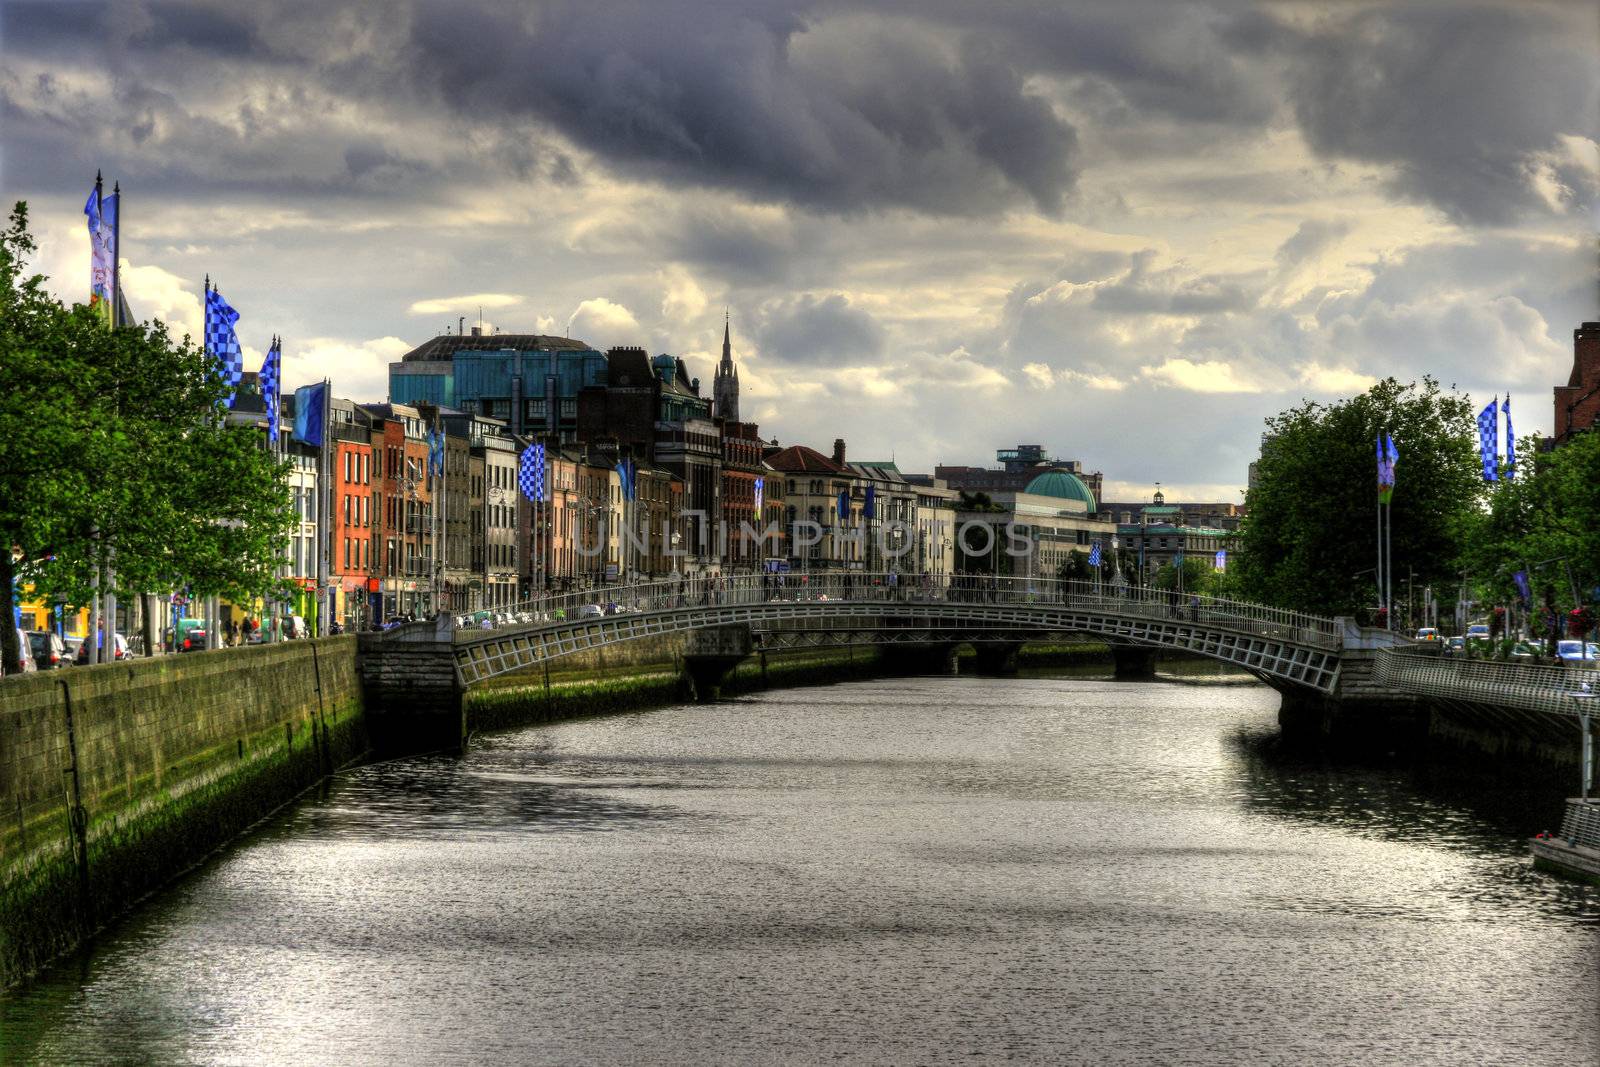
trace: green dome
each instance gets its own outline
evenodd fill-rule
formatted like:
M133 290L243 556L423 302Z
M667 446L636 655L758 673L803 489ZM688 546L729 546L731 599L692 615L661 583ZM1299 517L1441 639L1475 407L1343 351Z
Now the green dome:
M1098 509L1092 493L1080 478L1070 473L1053 469L1041 474L1031 480L1024 491L1029 494L1084 502L1088 512L1093 513Z

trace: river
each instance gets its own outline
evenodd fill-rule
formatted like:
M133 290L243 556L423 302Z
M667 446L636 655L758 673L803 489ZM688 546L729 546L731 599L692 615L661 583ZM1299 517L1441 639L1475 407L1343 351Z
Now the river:
M147 903L83 955L0 1002L0 1060L71 1063L992 1063L1600 1063L1600 892L1532 872L1522 836L1558 819L1563 782L1497 786L1442 770L1338 766L1279 751L1272 691L1220 678L1122 683L1082 676L1011 679L929 678L834 685L479 737L465 759L415 758L347 771Z

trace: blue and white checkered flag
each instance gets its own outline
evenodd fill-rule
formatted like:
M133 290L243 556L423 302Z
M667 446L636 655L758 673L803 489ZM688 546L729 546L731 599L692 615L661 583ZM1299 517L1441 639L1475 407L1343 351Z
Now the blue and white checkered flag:
M279 434L279 420L281 377L281 341L275 336L265 358L258 379L267 412L269 441L271 447L276 447Z
M1484 481L1498 481L1498 422L1497 417L1499 402L1497 397L1478 414L1477 421L1480 440L1480 456L1482 464Z
M545 449L543 444L536 444L524 449L519 468L519 487L526 498L536 503L542 503L544 499L545 467Z
M1505 417L1505 461L1507 479L1514 479L1515 469L1515 441L1510 404L1509 393L1502 403L1501 410Z
M1092 546L1088 558L1088 562L1091 567L1099 567L1101 564L1101 542L1097 540L1092 543Z
M223 380L228 389L226 404L230 408L234 405L237 387L242 377L242 353L234 328L240 314L224 300L217 289L207 286L206 295L204 346L206 351L214 357Z

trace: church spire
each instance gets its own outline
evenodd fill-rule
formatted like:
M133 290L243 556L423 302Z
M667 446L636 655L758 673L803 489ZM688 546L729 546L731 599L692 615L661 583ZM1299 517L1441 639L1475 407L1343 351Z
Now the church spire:
M725 326L721 360L717 368L714 380L713 395L717 415L731 422L739 422L738 405L739 388L737 370L731 356L731 329L729 312L725 308Z

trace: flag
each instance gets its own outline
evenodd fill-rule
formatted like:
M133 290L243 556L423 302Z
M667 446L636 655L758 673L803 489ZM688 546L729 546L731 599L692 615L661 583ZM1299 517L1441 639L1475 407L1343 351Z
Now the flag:
M1101 564L1101 541L1095 540L1092 545L1088 558L1088 562L1091 567L1098 568Z
M1377 483L1378 495L1380 504L1389 503L1392 492L1392 484L1389 480L1388 470L1382 436L1380 433L1375 439L1375 450L1377 470Z
M765 481L764 477L757 477L754 482L754 505L758 524L763 514L764 485Z
M1510 399L1509 394L1502 403L1501 410L1505 417L1505 457L1506 479L1513 479L1515 472L1515 441L1511 416Z
M519 487L526 498L536 503L542 503L544 499L545 465L545 448L541 442L528 447L523 452L519 467Z
M231 408L234 403L237 387L242 376L242 352L233 326L240 316L221 296L218 290L208 285L206 297L204 343L206 349L214 358L227 391L226 405Z
M1498 461L1497 447L1498 427L1497 423L1498 397L1479 413L1477 420L1480 442L1480 455L1483 471L1483 480L1492 482L1499 480L1497 471Z
M1395 466L1397 454L1391 435L1384 433L1379 435L1375 440L1379 502L1383 504L1390 504L1395 483Z
M866 488L863 512L864 518L871 521L875 516L875 486L869 484Z
M1531 603L1531 588L1527 571L1519 571L1514 573L1513 581L1522 605L1527 608Z
M91 272L90 307L108 326L114 323L115 234L117 213L117 195L102 196L99 179L83 210L88 219L88 228L91 244Z
M635 464L630 458L619 461L615 468L618 472L622 497L625 502L632 502L636 499L635 478Z
M264 360L258 379L260 388L265 404L268 421L268 434L270 445L275 448L278 442L281 377L281 341L274 337Z
M837 504L837 512L840 519L847 519L849 515L849 495L847 491L841 490L838 495Z
M324 443L324 424L326 416L328 384L324 382L313 385L299 387L295 393L295 424L292 437L298 441L320 449Z
M445 466L445 454L446 438L443 429L434 429L429 431L427 435L428 453L428 473L436 475L443 475Z

